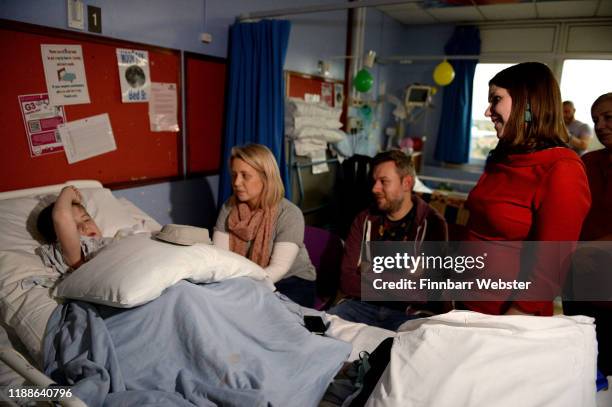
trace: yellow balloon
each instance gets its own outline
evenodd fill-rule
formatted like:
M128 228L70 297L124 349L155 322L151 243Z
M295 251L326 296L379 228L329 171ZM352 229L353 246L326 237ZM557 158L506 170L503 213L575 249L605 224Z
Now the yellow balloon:
M437 65L433 73L433 78L436 83L441 86L445 86L449 84L453 81L455 74L454 70L452 65L446 60Z

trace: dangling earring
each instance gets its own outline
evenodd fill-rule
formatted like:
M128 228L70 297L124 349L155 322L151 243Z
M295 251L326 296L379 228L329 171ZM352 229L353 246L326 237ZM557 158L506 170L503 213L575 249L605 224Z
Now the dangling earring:
M528 123L532 121L532 115L529 102L528 104L527 102L525 113L524 116L524 121Z

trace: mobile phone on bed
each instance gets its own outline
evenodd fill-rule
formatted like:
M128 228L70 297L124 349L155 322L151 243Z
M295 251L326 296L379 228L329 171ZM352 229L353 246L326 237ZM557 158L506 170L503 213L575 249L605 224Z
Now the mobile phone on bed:
M308 316L304 316L304 324L306 329L315 334L320 335L324 335L327 328L323 320L320 316L310 316L306 315Z

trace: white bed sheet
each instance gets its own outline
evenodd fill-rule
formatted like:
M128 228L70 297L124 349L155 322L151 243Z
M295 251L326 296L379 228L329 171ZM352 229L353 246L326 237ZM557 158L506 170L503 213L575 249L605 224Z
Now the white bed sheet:
M594 407L596 403L595 380L597 346L592 318L581 316L572 317L494 316L465 311L456 311L422 320L410 321L402 326L394 341L389 364L366 405L370 407L379 406L421 406L452 407L456 406L535 407Z

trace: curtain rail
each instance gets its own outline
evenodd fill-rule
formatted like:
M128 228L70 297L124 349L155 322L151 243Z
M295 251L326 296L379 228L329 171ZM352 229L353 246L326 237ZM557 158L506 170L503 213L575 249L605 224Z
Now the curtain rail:
M237 18L240 21L273 17L321 12L344 10L367 7L372 7L396 5L410 3L422 3L422 0L362 0L360 1L332 4L321 4L309 6L290 8L253 12L242 14Z

